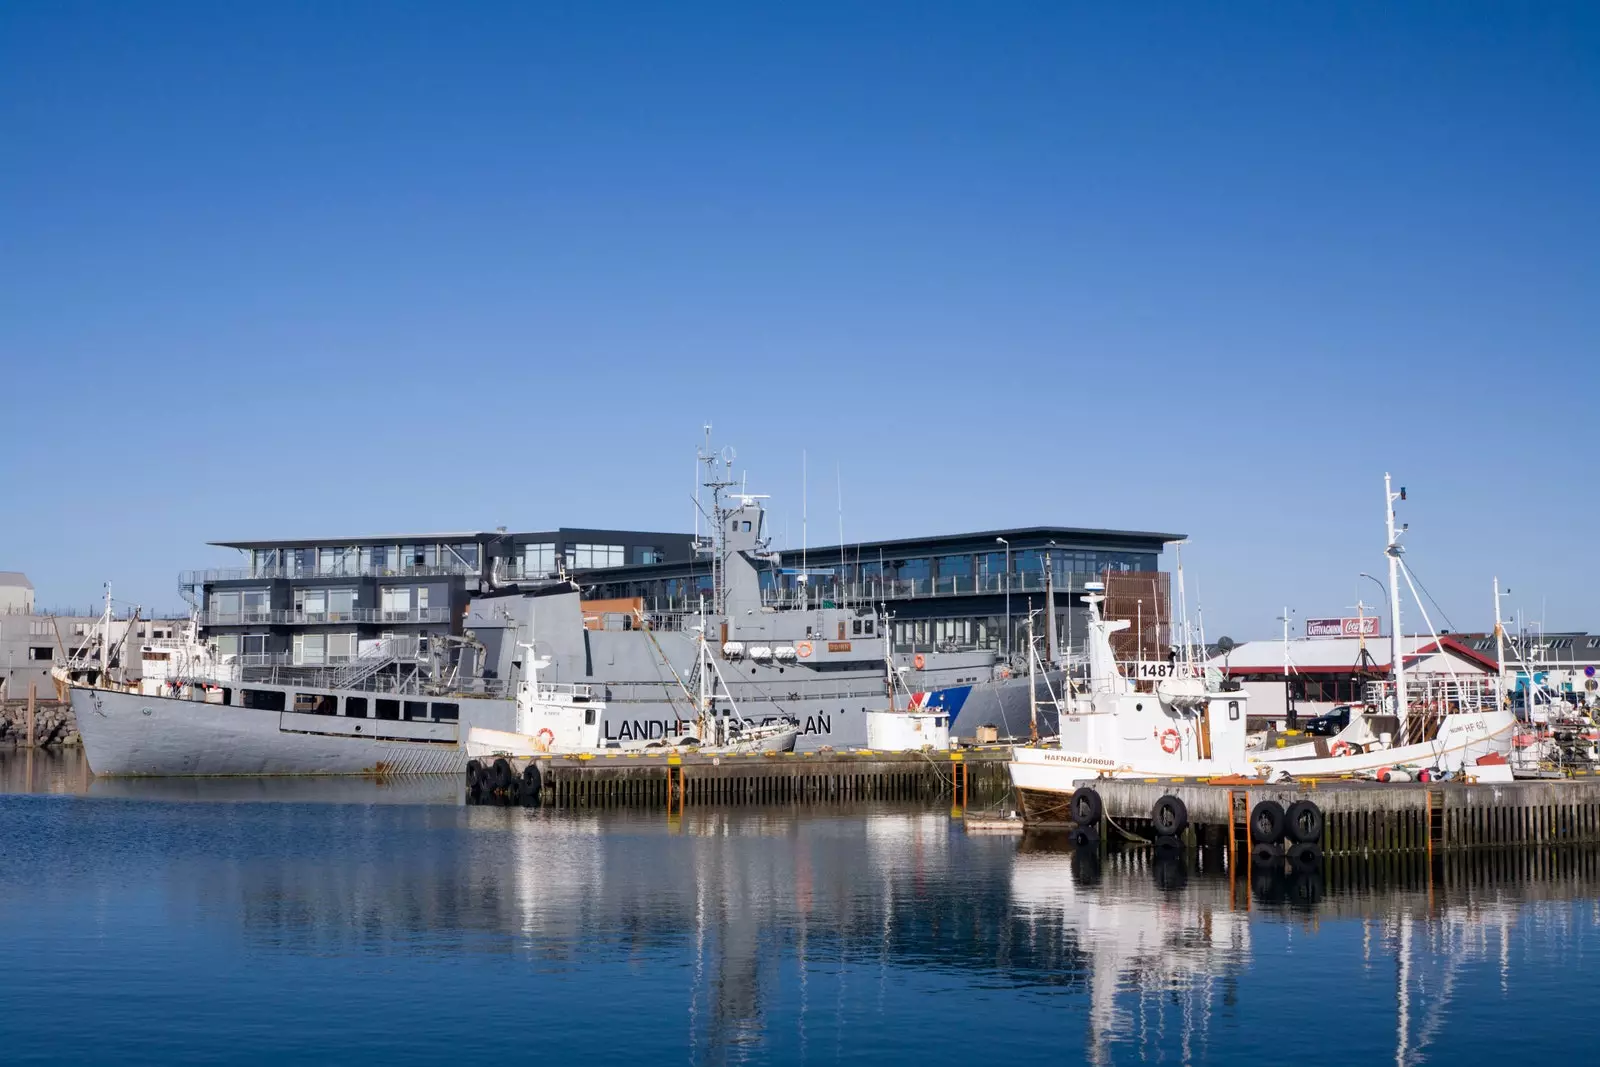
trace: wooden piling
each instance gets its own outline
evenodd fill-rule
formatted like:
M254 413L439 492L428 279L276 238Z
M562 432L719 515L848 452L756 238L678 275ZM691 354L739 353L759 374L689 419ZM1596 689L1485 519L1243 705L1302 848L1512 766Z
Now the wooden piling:
M36 746L36 704L37 680L30 680L26 708L26 744L30 749Z

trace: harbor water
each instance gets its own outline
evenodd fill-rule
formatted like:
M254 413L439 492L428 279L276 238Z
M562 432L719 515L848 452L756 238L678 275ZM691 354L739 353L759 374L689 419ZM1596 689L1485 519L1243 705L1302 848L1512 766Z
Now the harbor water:
M1586 974L1600 962L1600 853L1503 851L1434 861L1334 865L1315 877L1237 875L1210 853L1163 861L1140 849L1100 857L1045 838L968 835L946 805L890 804L582 813L463 805L460 780L94 780L77 753L0 752L0 1048L8 1065L97 1058L119 1063L492 1063L524 1058L553 1063L1260 1063L1567 1061L1588 1055Z

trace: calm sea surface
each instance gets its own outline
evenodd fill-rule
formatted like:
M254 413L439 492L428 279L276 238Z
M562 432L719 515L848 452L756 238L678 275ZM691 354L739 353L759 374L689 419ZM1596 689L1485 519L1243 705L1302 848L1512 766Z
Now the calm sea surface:
M592 814L461 807L455 782L118 782L89 780L79 757L0 753L0 1061L146 1063L636 1063L1124 1063L1507 1063L1588 1061L1600 902L1600 859L1593 853L1505 854L1436 866L1331 866L1322 879L1231 884L1219 860L1170 867L1133 852L1100 861L1042 842L966 835L946 811L894 808Z

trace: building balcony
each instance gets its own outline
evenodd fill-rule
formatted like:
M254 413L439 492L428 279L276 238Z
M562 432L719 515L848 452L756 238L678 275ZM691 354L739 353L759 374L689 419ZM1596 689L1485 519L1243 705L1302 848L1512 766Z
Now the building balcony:
M405 624L448 623L451 617L450 609L441 607L403 611L372 608L357 608L348 610L315 612L278 609L258 611L225 612L211 611L200 613L200 623L207 627L228 626L298 626L352 624Z
M1005 574L905 579L874 579L843 583L826 581L809 583L805 597L797 589L763 589L762 605L776 607L799 607L806 601L812 606L824 600L840 603L858 603L960 596L1042 593L1045 589L1044 575L1039 573L1011 574L1009 583ZM1088 582L1101 580L1098 574L1073 572L1060 575L1054 587L1057 592L1082 592Z
M398 578L447 576L478 577L481 569L453 562L445 565L387 566L338 565L327 567L253 567L200 569L180 572L179 585L189 589L220 582L257 580L343 578Z

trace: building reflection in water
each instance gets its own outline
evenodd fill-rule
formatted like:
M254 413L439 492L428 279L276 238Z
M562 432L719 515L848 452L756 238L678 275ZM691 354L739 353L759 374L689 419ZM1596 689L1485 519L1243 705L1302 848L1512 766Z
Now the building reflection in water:
M1217 1058L1223 1040L1238 1041L1241 989L1262 966L1261 939L1279 946L1284 931L1314 948L1330 924L1348 933L1325 941L1323 958L1365 968L1359 980L1393 989L1392 1048L1397 1065L1421 1062L1439 1047L1444 1020L1463 1010L1462 970L1486 967L1506 991L1535 943L1540 967L1578 965L1596 911L1572 903L1600 897L1600 853L1500 851L1438 859L1332 860L1310 877L1229 871L1219 854L1164 858L1140 849L1098 857L1046 839L967 836L946 812L879 807L689 812L678 818L623 812L595 814L462 807L452 785L437 804L421 785L354 803L150 804L150 822L182 836L161 844L160 874L174 917L190 917L198 906L235 919L248 943L278 951L319 955L498 956L527 987L590 970L655 977L647 1010L680 1035L692 1062L753 1061L779 1042L811 1058L845 1057L849 1035L884 1024L918 983L984 991L989 998L1048 997L1061 1029L1038 1038L1071 1037L1063 1058L1104 1062L1158 1049L1179 1060ZM343 800L347 784L301 783L301 787L192 783L91 783L88 793L153 800ZM58 792L80 792L69 767L36 758L31 773ZM29 770L11 753L0 766L7 783ZM1391 1019L1363 1018L1387 1034Z

